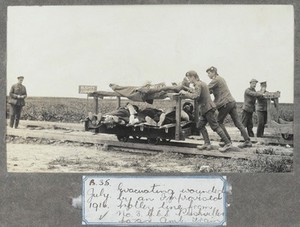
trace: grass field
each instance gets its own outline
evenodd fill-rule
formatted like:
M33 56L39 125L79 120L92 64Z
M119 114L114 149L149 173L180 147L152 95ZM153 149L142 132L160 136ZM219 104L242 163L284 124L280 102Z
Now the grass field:
M84 98L65 98L43 97L28 97L26 100L26 104L23 108L21 119L28 120L50 121L55 122L55 121L62 122L78 123L86 117L88 112L95 112L94 105L94 100L91 98L88 99ZM168 100L155 100L153 105L148 104L140 102L130 102L137 105L141 108L148 107L153 107L164 110L175 105L175 102ZM293 121L294 105L292 104L279 104L279 117L287 121ZM117 101L114 99L99 99L99 112L106 113L116 109L117 105ZM129 100L125 99L121 99L121 105L125 105ZM241 108L243 103L238 103L238 112L241 113ZM254 124L257 125L257 117L255 112L254 115ZM224 121L229 124L232 124L231 120L228 118ZM275 108L272 108L272 116L275 116ZM7 106L7 116L9 116L9 106Z

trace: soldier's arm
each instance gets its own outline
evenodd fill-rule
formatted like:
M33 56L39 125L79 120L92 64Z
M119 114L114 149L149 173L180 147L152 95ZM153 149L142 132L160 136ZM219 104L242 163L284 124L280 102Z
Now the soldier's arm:
M15 94L14 91L14 86L12 86L10 90L10 93L9 94L11 98L18 98L19 95Z
M189 90L191 91L183 91L185 90L180 91L180 94L184 95L183 96L183 98L195 99L199 97L201 93L201 88L198 84L197 86L194 87L196 88Z
M246 89L245 93L250 96L255 97L261 97L264 95L262 93L250 90L251 89Z
M213 93L213 89L217 86L218 82L216 79L212 79L210 83L209 82L208 86L210 93Z

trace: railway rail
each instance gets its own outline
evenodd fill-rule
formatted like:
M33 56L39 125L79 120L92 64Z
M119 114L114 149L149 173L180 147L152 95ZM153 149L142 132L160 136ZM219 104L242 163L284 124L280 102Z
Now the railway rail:
M203 142L200 138L188 139L184 141L180 141L162 142L157 145L147 144L147 140L141 139L137 142L135 138L131 138L126 142L118 141L115 135L101 134L96 134L92 132L85 132L81 124L56 123L46 122L42 122L22 121L23 128L19 129L15 129L7 128L7 136L11 137L34 138L58 141L85 143L94 144L98 146L102 146L109 150L111 149L116 150L129 150L132 152L144 153L155 152L172 152L191 155L200 155L212 157L228 158L249 159L255 158L256 148L244 149L235 148L227 153L222 153L218 151L217 140L213 141L213 150L206 150L200 151L195 147ZM289 151L287 155L291 155ZM236 141L239 141L238 137Z

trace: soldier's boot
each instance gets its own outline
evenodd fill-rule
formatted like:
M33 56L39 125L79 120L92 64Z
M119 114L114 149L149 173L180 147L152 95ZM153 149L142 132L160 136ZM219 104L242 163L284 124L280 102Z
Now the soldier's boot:
M166 116L165 112L164 114L163 112L160 116L160 117L159 121L157 125L160 126L162 126L165 120Z
M12 129L14 125L14 116L10 116L10 121L9 125Z
M249 137L254 137L254 133L252 129L248 129L248 131L247 129Z
M134 115L138 113L137 112L133 106L133 105L129 103L128 102L126 106L130 113L130 115Z
M237 146L240 148L252 147L252 142L249 140L248 140L243 143Z
M200 150L211 150L212 148L208 134L207 130L206 129L206 128L202 129L200 131L202 135L204 140L204 144L200 146L200 145L196 147Z
M98 113L96 116L97 118L96 123L97 125L101 122L102 118L102 113Z
M19 123L19 119L16 119L15 122L15 128L18 128Z
M151 118L148 116L145 117L146 123L150 124L148 125L157 126L158 125L157 122L156 122Z
M221 140L219 144L220 147L224 147L225 146L225 142Z
M224 124L222 124L224 123L220 124L220 126L222 130L225 134L225 135L231 142L231 138ZM226 143L224 140L225 144L226 144Z
M223 142L224 140L225 145L224 146L219 148L220 153L221 152L225 152L231 148L232 148L232 144L230 140L226 135L222 129L223 128L218 128L216 131L216 132L220 137Z

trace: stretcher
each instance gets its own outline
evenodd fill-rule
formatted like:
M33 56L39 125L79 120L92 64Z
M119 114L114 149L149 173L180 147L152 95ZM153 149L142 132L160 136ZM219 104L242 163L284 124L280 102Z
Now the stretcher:
M160 141L183 140L192 135L196 135L196 129L197 121L181 121L182 100L182 96L177 93L168 93L163 95L163 97L156 97L156 99L163 99L167 97L172 101L175 101L175 118L176 122L172 124L157 126L150 125L146 123L140 123L132 125L126 124L120 124L116 123L112 124L107 124L103 123L97 124L93 124L93 121L88 119L84 121L86 131L90 131L92 130L96 133L112 134L116 135L118 140L123 142L127 142L130 137L136 140L142 138L146 138L149 144L158 144ZM115 92L97 91L98 92L89 93L88 97L94 97L95 115L99 114L99 99L103 99L107 97L116 97L117 104L117 108L119 108L121 103L121 95ZM198 103L194 100L194 110L198 109ZM194 119L199 119L199 115L198 111L195 111L195 115Z

